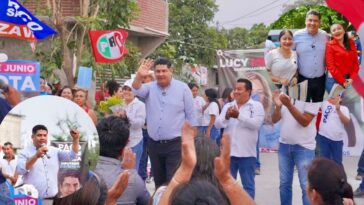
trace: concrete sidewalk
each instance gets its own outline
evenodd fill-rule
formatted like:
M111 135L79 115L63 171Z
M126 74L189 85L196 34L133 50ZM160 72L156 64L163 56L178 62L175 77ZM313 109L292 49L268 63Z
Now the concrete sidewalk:
M261 161L262 165L261 170L261 175L256 176L255 180L256 184L256 196L255 200L258 205L280 205L279 190L279 180L278 159L278 155L275 153L261 153ZM360 185L360 181L355 180L357 165L359 157L343 157L343 162L346 173L348 177L348 182L350 183L354 190ZM297 205L302 204L302 198L301 190L298 178L298 174L296 170L294 174L293 189L293 205ZM355 198L355 202L357 205L364 204L364 198Z
M276 153L261 153L261 165L262 163L261 171L261 175L257 175L255 179L256 187L256 195L255 200L258 205L280 205L279 190L279 178L278 161L278 157ZM359 157L344 157L343 162L348 178L349 183L351 184L354 190L360 185L360 181L355 180L357 165ZM296 170L294 174L293 189L293 205L297 205L302 204L301 196L302 196L297 174ZM147 183L147 187L151 194L155 193L154 192L154 183ZM364 204L364 198L355 198L355 203L358 205Z

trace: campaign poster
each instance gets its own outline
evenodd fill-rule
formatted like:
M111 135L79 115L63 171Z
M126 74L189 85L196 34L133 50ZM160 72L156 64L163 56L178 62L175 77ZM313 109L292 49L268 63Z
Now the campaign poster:
M40 92L40 63L35 61L26 61L14 60L10 60L5 62L0 62L0 79L4 81L5 83L10 85L20 92Z

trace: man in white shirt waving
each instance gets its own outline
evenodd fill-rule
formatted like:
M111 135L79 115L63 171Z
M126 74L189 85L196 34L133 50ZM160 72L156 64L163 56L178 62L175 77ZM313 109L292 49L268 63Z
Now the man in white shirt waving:
M215 125L218 128L225 128L223 131L231 136L231 161L230 168L232 176L236 179L238 170L244 188L253 199L255 195L255 180L254 182L256 163L256 148L258 137L258 131L263 122L265 114L264 109L261 103L251 99L252 83L247 79L238 79L233 93L235 100L225 105L220 115L217 119Z

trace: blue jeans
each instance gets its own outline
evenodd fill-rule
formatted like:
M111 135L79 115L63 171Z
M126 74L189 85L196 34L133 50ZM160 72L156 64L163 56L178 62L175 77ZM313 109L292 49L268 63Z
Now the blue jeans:
M255 195L255 179L254 181L255 176L256 162L256 158L254 157L236 157L232 156L230 157L231 161L230 168L231 174L236 180L237 176L237 172L239 171L240 176L243 187L246 192L254 199Z
M325 88L326 92L329 94L334 84L337 83L335 79L326 75Z
M213 126L210 133L210 137L213 141L217 142L217 141L220 136L220 129L218 129L214 126ZM200 130L201 132L201 133L205 134L207 130L208 126L201 126Z
M303 147L299 145L292 145L280 143L278 154L279 161L280 181L280 195L281 205L292 205L292 187L294 167L295 166L297 167L299 180L302 193L302 197L303 205L308 205L310 204L306 193L307 181L308 168L315 156L314 150L310 150Z
M363 150L358 163L358 167L357 172L363 174L364 174L364 148Z
M363 176L360 186L359 184L359 189L363 191L364 191L364 178Z
M258 138L256 148L257 157L256 160L256 169L260 169L261 165L260 160L260 153L259 144L260 140L259 140L261 132L260 131L262 129L262 125L261 127L258 133Z
M0 204L3 205L14 205L15 203L11 195L12 195L10 190L10 186L11 186L8 182L4 181L6 182L0 183Z
M320 151L320 156L334 161L340 165L342 166L343 150L343 141L334 141L327 138L326 137L319 134L317 134L317 141Z
M148 134L147 129L142 129L143 139L143 150L139 164L139 166L138 173L143 180L146 180L148 176L147 169L148 160L148 156L147 143L149 135Z
M139 170L139 166L141 157L143 152L143 138L138 144L131 148L134 153L136 154L136 158L135 169L138 170Z

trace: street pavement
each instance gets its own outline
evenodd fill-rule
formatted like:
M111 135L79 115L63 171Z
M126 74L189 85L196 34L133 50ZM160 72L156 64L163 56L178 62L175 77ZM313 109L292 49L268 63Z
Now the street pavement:
M255 200L258 205L280 205L279 192L279 178L278 161L278 157L276 153L261 153L261 175L257 175L255 179L256 187L256 195ZM361 181L355 180L357 165L359 157L343 157L343 163L348 177L348 181L352 186L354 191L359 185ZM302 204L301 196L302 197L300 186L299 184L297 171L294 172L293 191L293 205L298 205ZM147 187L151 194L155 193L154 192L154 184L153 182L147 183ZM358 205L364 205L364 198L355 198L355 203Z

